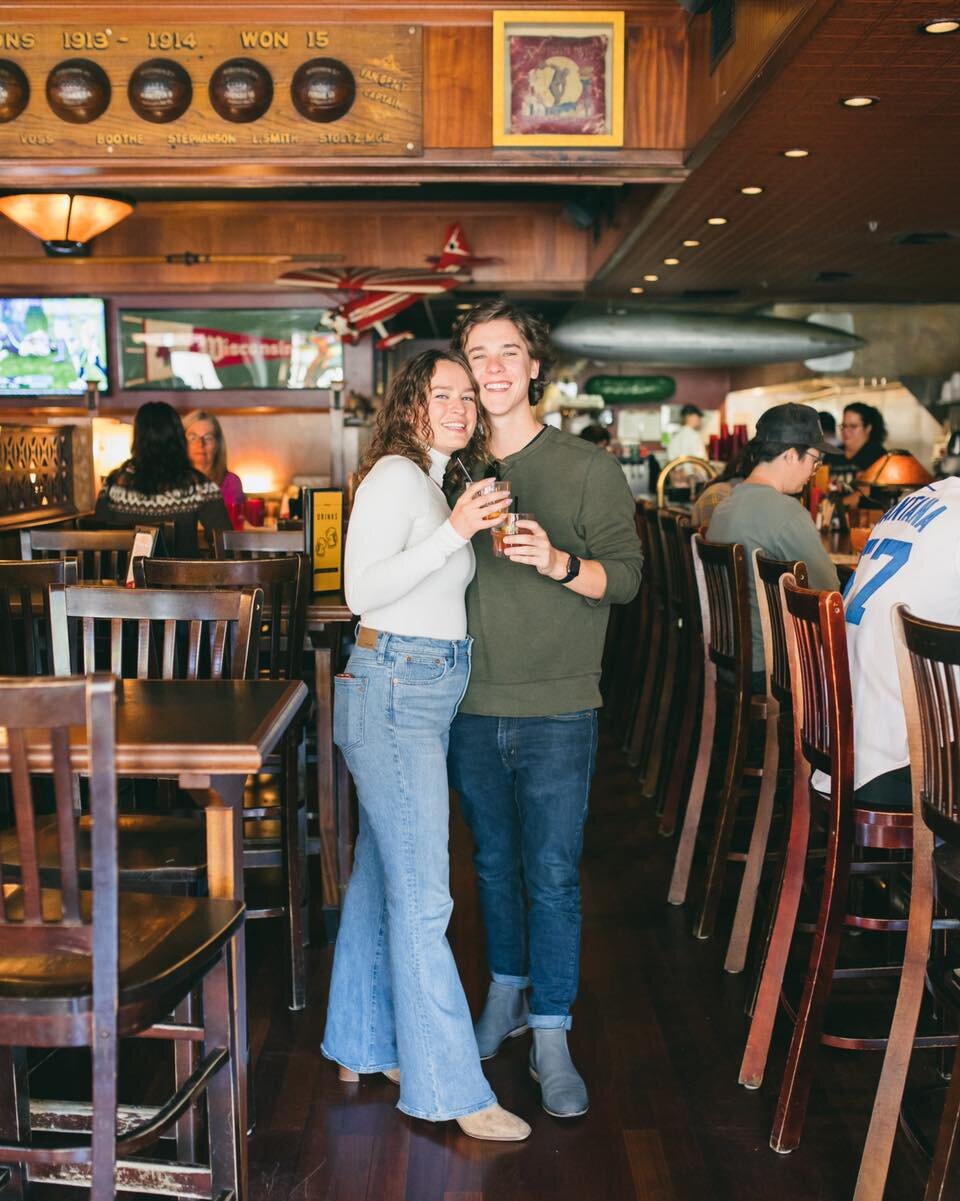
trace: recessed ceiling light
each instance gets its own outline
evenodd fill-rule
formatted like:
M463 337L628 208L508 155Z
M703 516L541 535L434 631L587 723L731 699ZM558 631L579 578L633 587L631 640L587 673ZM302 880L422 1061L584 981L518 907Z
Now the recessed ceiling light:
M668 257L663 260L664 265L670 266L674 266L679 265L680 261L678 258L672 257Z
M463 303L458 303L455 308L459 311L465 311L470 309L474 307L472 303L468 302Z
M960 28L960 19L948 18L942 18L923 23L920 27L921 32L929 34L943 34L955 32Z
M782 153L784 157L793 158L803 158L809 156L810 152L809 150L801 148L792 148L784 151Z
M659 276L655 274L644 274L643 279L647 282L658 282Z
M717 217L711 217L707 219L707 224L718 226L728 224L728 219L724 217L715 216Z
M642 294L646 291L642 286L635 286L630 288L630 292L637 295Z
M701 241L694 239L688 239L683 241L683 246L690 248L697 247L701 245Z
M877 97L862 95L856 95L847 97L841 98L841 104L846 107L855 108L862 108L871 106L879 102Z
M760 195L764 190L763 186L751 185L749 186L745 186L740 189L741 193L745 195Z

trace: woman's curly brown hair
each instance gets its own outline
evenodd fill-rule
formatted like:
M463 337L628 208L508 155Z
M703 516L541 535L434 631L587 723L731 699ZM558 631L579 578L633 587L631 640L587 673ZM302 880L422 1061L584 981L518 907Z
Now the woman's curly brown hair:
M414 356L403 366L390 383L384 404L377 415L373 437L360 465L357 479L361 481L379 459L388 455L401 455L414 461L425 473L429 472L430 462L428 452L432 439L428 407L430 385L438 362L451 362L464 369L477 395L477 425L472 439L459 455L469 461L485 461L487 454L486 441L487 437L479 404L479 386L467 361L459 352L451 350L429 349Z

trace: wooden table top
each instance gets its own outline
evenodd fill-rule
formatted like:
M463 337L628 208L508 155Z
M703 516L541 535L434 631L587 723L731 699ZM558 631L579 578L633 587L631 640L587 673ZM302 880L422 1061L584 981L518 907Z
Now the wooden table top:
M312 629L329 622L337 622L350 621L353 615L345 600L343 592L326 592L324 593L313 593L308 599L306 614L306 625L308 630Z
M307 697L307 686L299 680L153 681L123 680L118 682L116 760L118 775L177 776L185 773L243 775L258 771ZM86 741L83 729L71 732L75 769L82 771L86 768ZM40 745L31 757L31 766L40 772L50 767L49 747ZM0 730L0 771L10 770L5 738Z

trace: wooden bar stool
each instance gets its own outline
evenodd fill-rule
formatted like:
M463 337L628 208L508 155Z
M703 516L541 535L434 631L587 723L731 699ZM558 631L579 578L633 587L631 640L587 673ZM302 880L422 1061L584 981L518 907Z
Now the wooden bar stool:
M858 1177L854 1201L882 1201L911 1054L913 1050L926 977L932 992L940 1002L960 1012L960 987L956 959L928 964L935 899L956 912L960 911L960 628L920 620L901 605L894 612L894 634L911 761L914 834L911 895L906 950L897 1003ZM947 1201L960 1195L960 1051L958 1047L924 1197L925 1201ZM935 850L934 834L943 841Z
M662 679L664 660L664 627L666 619L666 599L663 554L656 517L656 506L645 504L646 535L643 546L649 609L643 676L625 749L630 766L640 768L641 777L645 771L646 758L649 750L658 707L657 700Z
M753 922L759 885L766 857L774 806L783 738L784 722L789 722L792 712L792 699L784 620L778 582L785 573L792 573L800 586L807 586L806 564L799 561L782 561L764 557L758 548L754 552L752 566L762 628L766 689L766 709L763 763L760 792L724 969L735 974L743 970Z
M900 975L900 965L836 967L842 932L847 927L884 933L906 929L905 918L867 916L851 908L848 897L854 848L905 852L913 845L911 813L854 807L852 713L843 604L839 592L816 592L797 587L791 575L783 575L780 584L787 613L787 632L794 707L794 782L789 843L777 913L740 1074L740 1082L748 1087L760 1087L802 891L813 807L821 810L826 826L826 847L820 903L801 1000L798 1006L770 1140L772 1149L787 1153L799 1144L819 1042L843 1049L883 1049L886 1036L829 1033L824 1030L826 1008L835 979L875 979ZM857 862L855 876L898 874L903 867L901 861L867 861ZM810 786L812 769L830 774L830 795L825 797ZM948 1046L955 1040L940 1034L921 1037L918 1046Z
M0 897L0 1163L9 1164L9 1195L22 1197L28 1184L40 1181L89 1186L91 1201L112 1201L119 1190L150 1191L220 1199L245 1197L245 1147L235 1066L242 1055L232 985L234 940L243 923L243 903L232 900L157 896L119 891L115 754L116 682L110 674L70 679L0 679L0 726L9 745L20 873L14 882L5 881ZM200 1047L201 1061L163 1105L127 1111L118 1130L117 1068L120 1037L156 1037ZM44 1103L46 1142L34 1141L26 1057L24 1048L90 1047L92 1063L92 1104L70 1106L72 1117L53 1101ZM56 885L41 878L31 794L33 756L51 760L60 838ZM140 1158L205 1092L208 1112L209 1156L206 1163ZM77 864L77 839L70 731L78 726L87 730L93 891L84 886ZM197 987L202 987L203 1024L170 1022L169 1015ZM57 1131L70 1130L69 1138L56 1140Z
M135 529L75 530L57 527L20 530L21 560L28 561L42 559L72 557L77 561L78 580L83 581L124 583L127 573L129 556L133 546Z
M697 531L687 519L678 522L679 546L678 572L680 583L682 609L681 626L681 654L678 672L684 686L676 692L677 702L675 713L676 729L668 755L666 779L661 781L663 800L660 816L659 833L667 838L673 834L683 799L690 790L692 771L697 758L689 756L689 748L693 748L702 712L704 688L704 663L703 636L697 580L694 566L693 539Z
M712 933L729 860L745 861L745 854L729 850L745 779L760 776L760 769L747 766L747 749L753 723L766 721L764 698L751 696L751 629L745 553L742 545L710 543L699 534L694 537L695 565L699 588L704 647L705 678L703 716L695 770L669 892L669 903L680 904L685 900L714 748L718 707L722 703L730 724L729 738L724 749L722 779L708 859L702 905L693 931L698 938L708 938Z

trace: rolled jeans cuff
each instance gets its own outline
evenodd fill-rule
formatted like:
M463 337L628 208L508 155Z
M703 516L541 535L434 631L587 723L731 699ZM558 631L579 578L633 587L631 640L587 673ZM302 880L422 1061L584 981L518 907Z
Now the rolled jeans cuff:
M532 1029L563 1029L568 1030L572 1028L572 1018L571 1014L561 1015L540 1015L528 1014L527 1025Z
M491 974L493 981L501 985L511 987L517 989L527 989L530 985L530 978L526 976L518 976L504 975L493 972Z

